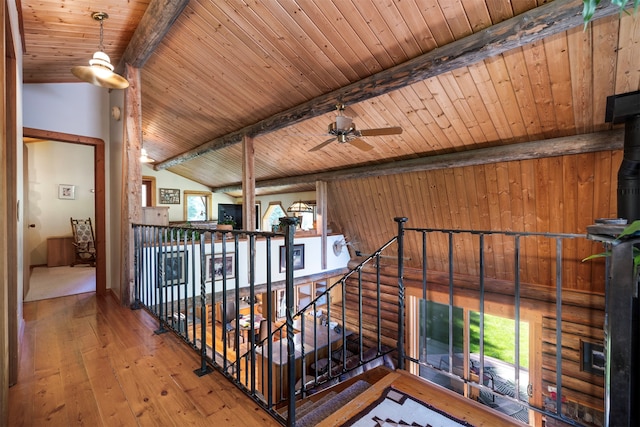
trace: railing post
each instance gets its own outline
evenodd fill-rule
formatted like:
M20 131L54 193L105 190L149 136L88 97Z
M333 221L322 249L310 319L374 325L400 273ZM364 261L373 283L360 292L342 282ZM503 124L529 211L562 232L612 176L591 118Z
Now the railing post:
M294 235L299 219L294 217L284 217L280 219L281 226L285 227L286 280L286 290L285 294L286 304L287 355L288 411L287 425L292 427L295 426L295 391L296 375L295 352L293 320L294 312L294 285L293 262L293 257Z
M207 351L207 342L206 338L207 328L207 309L206 304L207 300L206 289L206 272L205 241L205 233L200 233L200 280L200 313L201 347L200 356L201 366L193 372L198 376L203 376L213 371L206 363ZM212 360L215 361L215 341L212 340ZM195 311L195 297L194 300L194 313ZM213 243L213 234L212 232L211 237ZM212 289L212 293L215 293L215 289ZM215 324L215 319L211 321ZM194 337L194 343L196 340L194 335Z
M398 369L403 370L404 368L404 325L405 321L404 310L404 286L403 282L404 256L404 245L403 241L404 235L404 225L409 219L405 217L397 217L393 219L398 223L398 233L397 237L398 249L398 327Z
M608 317L608 323L605 327L605 352L606 356L605 389L605 426L636 425L640 413L635 404L638 393L636 388L638 377L636 364L637 360L634 355L638 348L637 330L638 278L635 273L633 246L639 244L635 241L625 241L612 247L611 268L611 288L607 290L606 312Z

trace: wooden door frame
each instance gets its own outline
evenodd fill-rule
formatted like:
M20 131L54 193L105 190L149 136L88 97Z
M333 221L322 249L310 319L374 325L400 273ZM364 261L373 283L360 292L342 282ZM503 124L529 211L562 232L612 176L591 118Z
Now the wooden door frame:
M23 137L27 137L85 145L94 147L94 168L95 204L94 209L95 213L96 275L96 294L102 296L106 295L106 218L105 175L105 145L102 139L71 134L30 128L25 127L23 130Z

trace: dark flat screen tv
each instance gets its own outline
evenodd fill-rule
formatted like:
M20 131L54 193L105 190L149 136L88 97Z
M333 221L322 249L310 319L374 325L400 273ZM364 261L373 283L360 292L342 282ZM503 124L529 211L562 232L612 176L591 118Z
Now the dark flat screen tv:
M225 217L229 216L233 218L236 223L233 229L241 230L243 226L243 217L242 213L243 209L243 204L218 204L218 221L222 221Z

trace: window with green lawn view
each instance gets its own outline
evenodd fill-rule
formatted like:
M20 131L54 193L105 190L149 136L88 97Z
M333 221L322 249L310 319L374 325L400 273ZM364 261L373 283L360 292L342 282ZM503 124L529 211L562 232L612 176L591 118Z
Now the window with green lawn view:
M459 393L464 394L464 383L462 378L467 378L478 385L481 368L484 375L482 383L485 388L476 393L473 398L499 411L513 401L495 396L487 392L488 388L507 396L515 397L516 384L519 385L519 398L523 403L528 401L527 389L529 382L529 322L520 321L518 327L513 319L484 314L482 323L483 335L483 346L480 345L481 333L481 316L478 312L425 300L420 300L419 313L420 324L419 333L419 360L432 368L421 367L420 372L421 376ZM523 406L518 405L512 416L526 420L528 410ZM517 353L519 357L519 371L515 362ZM466 357L468 364L468 372L464 373ZM469 349L465 355L465 347ZM517 347L515 341L519 338ZM467 339L468 346L464 346Z

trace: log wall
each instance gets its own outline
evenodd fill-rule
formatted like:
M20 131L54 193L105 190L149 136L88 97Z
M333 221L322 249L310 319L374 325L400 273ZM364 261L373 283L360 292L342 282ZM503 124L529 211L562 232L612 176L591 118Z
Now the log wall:
M604 314L604 295L580 291L566 290L562 296L562 351L563 413L586 425L597 422L603 418L604 381L602 376L584 371L581 367L581 342L586 341L597 344L603 344ZM346 297L347 328L357 332L362 327L364 347L375 347L378 342L378 334L383 345L397 347L398 311L397 269L389 266L383 266L380 273L381 308L380 325L377 318L377 301L376 271L368 266L347 282ZM530 378L534 392L531 402L537 405L546 405L548 409L555 411L554 397L550 387L556 387L556 297L543 286L532 284L521 284L520 318L529 323L532 339L530 343ZM501 280L486 280L484 312L503 317L514 318L515 311L513 282ZM454 277L454 305L469 310L477 311L479 307L479 284L477 278L457 273ZM429 271L428 299L443 304L448 304L448 275ZM422 296L422 272L408 267L403 275L407 295ZM361 301L358 295L361 287L363 296ZM411 330L411 325L405 325L405 331ZM536 335L536 330L542 330L541 334ZM359 316L360 306L363 312Z

